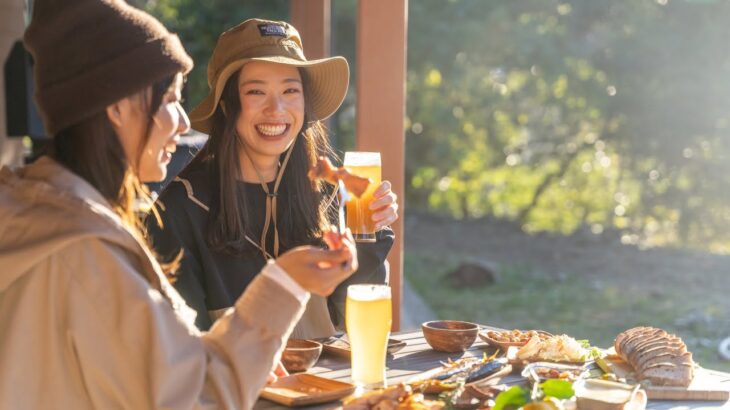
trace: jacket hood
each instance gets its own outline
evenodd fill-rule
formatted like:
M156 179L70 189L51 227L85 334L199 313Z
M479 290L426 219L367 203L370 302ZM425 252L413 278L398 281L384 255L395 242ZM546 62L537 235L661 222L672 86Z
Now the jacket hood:
M106 200L87 182L48 157L42 157L33 164L15 171L5 168L0 169L0 291L4 290L25 273L30 271L36 264L74 242L89 237L95 237L133 249L136 241L131 235L119 235L119 230L124 229L120 218L115 214Z

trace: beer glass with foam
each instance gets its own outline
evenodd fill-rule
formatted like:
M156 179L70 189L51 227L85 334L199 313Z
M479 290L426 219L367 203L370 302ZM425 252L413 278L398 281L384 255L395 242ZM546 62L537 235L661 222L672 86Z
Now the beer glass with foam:
M367 189L359 199L353 195L346 205L347 209L347 226L351 231L354 239L358 242L376 242L375 229L375 224L372 219L373 211L368 208L373 199L373 194L381 182L381 158L379 152L346 152L343 165L347 170L356 175L371 179L371 183Z
M392 323L391 302L391 290L389 286L381 285L362 284L362 285L349 285L346 302L346 328L351 349L352 380L358 387L369 389L386 386L385 365L388 339Z

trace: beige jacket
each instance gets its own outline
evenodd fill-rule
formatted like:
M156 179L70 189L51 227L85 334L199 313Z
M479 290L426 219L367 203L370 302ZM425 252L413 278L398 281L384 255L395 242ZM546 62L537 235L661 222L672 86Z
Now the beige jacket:
M7 169L0 170L0 409L182 409L205 408L247 409L252 407L269 371L277 359L285 340L304 309L303 303L282 289L279 284L265 276L259 275L229 313L217 322L210 332L201 335L191 323L194 314L162 276L158 265L148 252L122 224L99 193L87 183L50 159L42 158L34 164L14 173Z

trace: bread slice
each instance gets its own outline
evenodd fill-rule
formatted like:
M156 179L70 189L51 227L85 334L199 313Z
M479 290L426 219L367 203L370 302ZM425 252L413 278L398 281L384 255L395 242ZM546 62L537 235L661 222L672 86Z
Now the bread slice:
M616 338L614 342L614 347L618 355L622 355L622 348L627 339L631 338L635 334L643 331L650 328L644 327L635 327L620 333Z
M638 362L641 356L653 352L657 350L666 352L669 351L675 351L679 354L682 354L687 351L686 346L680 339L676 338L673 339L669 338L664 338L662 339L653 340L648 343L645 343L639 346L628 356L628 360L632 362Z
M644 355L651 354L672 352L678 355L684 354L687 351L686 346L681 340L659 339L645 345L640 349L633 352L629 359L633 362L639 362Z
M633 337L629 338L624 344L622 351L628 358L637 350L642 346L662 338L663 338L669 335L666 332L660 329L651 328L644 331L638 333Z
M691 365L693 364L692 355L689 351L682 354L676 354L672 352L666 352L657 354L649 355L644 356L641 360L636 363L636 366L639 371L647 369L654 365L661 363L669 363L677 365L685 365L683 364Z
M694 375L694 365L682 364L678 365L676 364L663 362L661 363L656 363L649 366L638 374L641 380L649 380L653 385L672 386L677 386L688 387L692 380Z

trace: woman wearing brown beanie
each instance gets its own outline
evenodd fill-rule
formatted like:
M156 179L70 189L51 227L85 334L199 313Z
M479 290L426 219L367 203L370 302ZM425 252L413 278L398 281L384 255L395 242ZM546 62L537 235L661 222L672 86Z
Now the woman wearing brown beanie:
M338 252L310 247L295 248L265 266L250 288L209 332L202 334L194 327L195 314L175 292L142 238L134 204L146 194L139 181L161 181L180 134L188 130L189 121L179 102L183 76L193 65L178 39L153 18L119 0L36 0L25 42L35 59L36 99L48 132L54 139L51 154L20 170L0 169L0 383L0 408L136 409L251 408L311 294L327 295L358 266L351 237Z
M319 156L330 156L332 151L322 122L338 109L347 92L349 73L347 61L341 56L307 61L298 31L287 22L249 19L221 34L208 66L209 95L191 112L192 127L211 136L202 150L161 195L163 230L150 218L148 225L153 245L161 256L172 259L182 248L184 252L176 287L191 307L198 312L196 323L201 329L208 329L255 280L262 266L287 250L304 244L322 245L323 233L337 216L331 185L312 183L307 174ZM292 336L299 338L314 338L332 335L337 327L344 330L344 309L347 287L351 283L385 283L387 279L386 257L395 239L389 225L397 219L397 203L389 182L384 181L375 192L372 204L374 221L379 228L374 243L357 243L359 270L339 286L328 298L312 297Z

